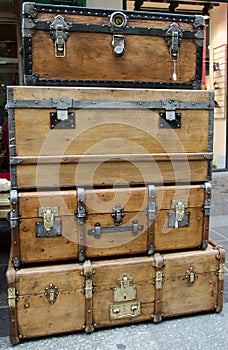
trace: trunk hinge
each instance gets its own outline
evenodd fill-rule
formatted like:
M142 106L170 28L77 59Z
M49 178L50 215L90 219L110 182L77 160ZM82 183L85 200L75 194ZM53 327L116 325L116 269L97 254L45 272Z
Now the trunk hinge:
M162 319L163 314L162 311L162 302L161 297L162 299L162 289L164 281L164 277L163 268L165 265L164 259L162 255L158 253L154 253L154 259L153 266L155 269L155 273L153 277L153 283L155 287L155 297L154 314L150 316L152 317L154 322L160 322Z
M78 186L77 191L77 197L78 207L76 211L75 210L75 215L78 229L79 243L79 261L81 262L85 260L86 255L85 250L86 252L86 239L85 222L88 216L88 213L86 209L85 200L85 192L84 188Z
M203 205L204 215L206 216L210 216L211 202L211 189L212 187L210 183L208 182L204 184L205 194L206 199L205 200Z
M89 333L93 332L94 328L93 319L93 296L94 288L92 288L96 285L93 283L92 276L95 272L95 271L91 262L91 261L88 260L84 262L83 266L83 270L81 271L81 275L85 276L85 283L83 284L85 297L85 319L86 321L84 326L83 324L83 328L85 329L85 332Z
M8 303L8 307L11 308L15 308L16 304L16 292L15 288L8 288L8 298L7 296Z
M148 241L147 243L148 247L148 255L152 255L154 251L154 237L155 223L155 219L157 211L156 200L156 187L153 185L148 185L148 198L147 215L149 223L148 228L149 226Z
M217 269L217 273L219 281L224 281L225 272L226 270L225 263L220 263L218 268Z

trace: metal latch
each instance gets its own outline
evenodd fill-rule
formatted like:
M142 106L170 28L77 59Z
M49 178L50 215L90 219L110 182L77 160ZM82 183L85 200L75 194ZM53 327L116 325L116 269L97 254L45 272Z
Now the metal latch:
M50 231L52 228L54 224L55 215L58 216L58 207L39 207L39 216L44 218L44 227L46 231Z
M53 22L50 26L50 34L52 39L54 43L55 51L55 57L60 58L65 57L66 53L66 51L65 44L69 36L69 26L61 15L58 15L54 17L54 21Z
M45 295L48 301L51 305L55 303L58 295L59 295L58 287L53 284L50 284L49 286L45 288Z
M122 223L122 217L126 216L125 215L124 210L124 208L120 206L122 205L117 204L113 209L113 213L111 214L114 219L114 222L116 226L121 225Z
M205 217L206 216L210 216L211 203L211 199L209 198L205 200L204 203L203 208Z
M188 204L187 200L179 199L177 200L172 200L171 205L171 209L174 211L169 212L168 217L168 227L172 228L176 228L180 227L189 226L189 220L190 214L189 212L185 212L185 208L189 207L188 206Z
M119 302L124 301L128 301L136 299L136 285L134 284L133 277L130 275L126 274L122 274L117 278L117 282L119 286L114 288L114 301Z
M73 104L73 100L69 98L53 98L52 101L53 108L56 108L56 112L51 112L50 115L50 128L52 129L57 127L59 129L70 129L75 128L75 113L73 112L69 112L69 108L72 108Z
M16 304L16 293L15 288L8 288L8 298L7 296L8 303L8 307L11 308L15 308Z
M177 113L176 110L177 109L180 107L180 101L178 100L162 100L162 106L165 110L165 112L160 112L159 115L160 118L159 123L160 128L181 128L181 113Z
M189 285L193 285L194 281L195 282L197 276L196 269L195 271L192 267L188 270L187 271L186 279L188 280Z
M156 213L156 189L154 185L148 185L148 201L149 201L147 209L147 213L148 219L149 221L153 221L155 219Z
M173 76L172 77L175 82L177 79L177 72L176 74L177 63L179 56L179 50L182 39L181 40L182 34L182 33L177 23L172 23L166 33L166 39L165 37L166 42L170 55L170 60L173 62L174 66Z
M159 290L162 289L163 278L164 276L163 277L163 272L159 270L157 271L156 272L155 276L153 276L154 281L153 284L155 285L155 289Z
M135 317L140 315L140 302L136 302L132 303L133 302L127 302L129 303L124 303L112 305L110 307L110 319L118 319L131 317Z
M219 280L222 281L224 280L225 270L226 272L225 264L223 263L222 262L219 266L217 273L218 277Z
M84 188L78 187L77 190L77 195L78 207L76 211L75 212L76 219L79 225L84 225L86 220L88 216L88 213L86 209L85 202L85 192Z
M125 40L123 35L113 35L112 44L112 50L113 54L117 57L122 57L124 55L125 51Z

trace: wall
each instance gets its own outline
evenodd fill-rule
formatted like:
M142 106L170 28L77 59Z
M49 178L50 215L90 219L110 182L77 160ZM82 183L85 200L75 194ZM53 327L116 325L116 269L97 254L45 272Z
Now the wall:
M220 65L220 71L216 73L213 69L213 66L215 54L219 49L216 48L224 48L227 43L227 10L228 4L220 4L220 6L214 7L210 14L210 75L208 78L208 89L214 89L214 81L218 82L220 90L215 90L215 95L222 107L223 108L219 110L220 114L218 114L218 110L215 109L214 132L214 158L213 163L215 168L225 168L226 148L226 102L227 86L227 82L222 82L219 76L224 75L225 79L227 76L227 61L224 61L224 57L222 52L220 56L219 52L216 57L216 61L218 61ZM225 86L224 97L224 102L221 101L221 96L217 97L217 93L222 93L223 84ZM224 106L221 105L224 103ZM221 71L226 70L223 72Z
M102 8L121 9L122 9L122 2L124 1L120 0L87 0L86 2L86 6L88 7L95 8L93 7Z

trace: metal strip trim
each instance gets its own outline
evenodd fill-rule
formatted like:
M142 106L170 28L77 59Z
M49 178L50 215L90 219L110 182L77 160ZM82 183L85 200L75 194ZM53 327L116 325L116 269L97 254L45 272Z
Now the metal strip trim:
M33 3L32 9L34 13L38 12L42 12L62 14L73 14L91 16L96 16L106 17L111 15L115 10L107 9L99 9L80 7L66 5L64 6L41 4ZM130 18L156 20L177 21L181 22L194 23L196 16L194 15L181 14L183 15L158 12L136 11L124 10L120 11L125 14ZM27 16L31 15L31 11L30 7L25 6L26 2L23 7L22 15Z
M207 102L194 102L178 101L177 105L173 107L173 101L164 100L158 101L146 102L148 101L112 101L98 100L80 101L72 100L72 105L68 108L81 109L158 109L173 110L177 109L184 110L188 109L193 110L199 110L203 109L206 110L210 110L214 108L214 104ZM50 100L12 100L8 101L8 109L20 109L18 108L29 109L33 108L36 109L54 109L57 107L53 102L54 98Z

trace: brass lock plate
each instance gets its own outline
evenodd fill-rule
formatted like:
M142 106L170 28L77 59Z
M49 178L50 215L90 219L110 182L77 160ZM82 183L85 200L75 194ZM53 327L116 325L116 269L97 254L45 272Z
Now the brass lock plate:
M121 274L117 279L118 287L115 287L114 290L114 301L118 302L134 300L136 299L136 286L134 283L133 278L131 275L125 274Z
M122 303L113 305L111 305L110 310L110 319L119 319L131 317L135 317L140 315L140 303L138 302L130 302L126 303Z
M185 227L189 226L190 214L190 212L186 212L185 210L188 206L188 201L183 199L179 199L175 200L172 200L171 205L171 210L168 215L168 227L171 228Z
M61 235L61 221L59 220L55 220L55 216L58 216L58 207L54 206L55 207L39 207L39 216L43 218L43 222L38 221L37 223L36 221L36 236L39 237L55 237Z
M59 292L58 287L53 284L50 284L49 286L45 288L45 295L47 299L50 304L54 304L56 301L57 297L59 294Z

